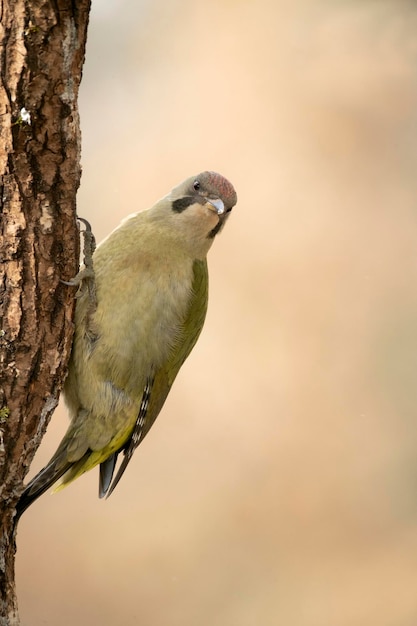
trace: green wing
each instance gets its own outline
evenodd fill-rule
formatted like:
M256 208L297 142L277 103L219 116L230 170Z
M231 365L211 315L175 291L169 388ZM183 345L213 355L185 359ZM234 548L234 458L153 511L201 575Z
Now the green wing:
M208 300L208 273L206 260L202 261L194 261L193 272L192 296L186 318L184 322L183 329L177 348L173 353L167 364L166 370L169 382L169 386L171 386L182 365L195 345L202 330L206 316Z
M100 469L103 484L100 490L101 495L110 495L116 486L124 472L136 448L143 439L151 427L159 413L167 397L171 387L181 367L197 341L202 329L207 311L208 297L208 273L206 260L195 260L193 266L193 275L192 294L189 306L177 344L165 367L160 369L153 377L148 379L142 397L141 404L135 426L129 439L125 445L124 458L116 475L109 487L115 464L114 455L102 464Z

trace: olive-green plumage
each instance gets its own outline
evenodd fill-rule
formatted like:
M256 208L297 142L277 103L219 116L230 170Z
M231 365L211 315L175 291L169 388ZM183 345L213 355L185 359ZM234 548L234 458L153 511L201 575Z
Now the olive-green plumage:
M110 495L125 469L135 449L147 433L161 410L176 375L195 344L202 329L207 309L208 279L206 256L216 234L220 231L236 201L236 194L231 184L218 173L204 172L185 181L150 209L131 215L99 245L93 256L93 263L97 305L92 312L89 290L83 289L76 305L74 340L64 392L71 419L68 430L50 462L27 486L18 505L18 514L22 513L33 501L61 477L60 488L100 463L100 496ZM117 474L113 477L117 456L123 450L124 457Z

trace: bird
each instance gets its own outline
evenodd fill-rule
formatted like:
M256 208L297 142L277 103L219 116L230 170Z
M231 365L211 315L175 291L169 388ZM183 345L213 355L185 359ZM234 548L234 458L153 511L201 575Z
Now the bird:
M61 489L99 464L99 498L108 497L119 482L136 449L146 436L163 406L179 370L193 348L203 328L208 304L208 281L207 254L216 236L220 233L237 201L235 189L225 177L214 171L205 171L185 180L150 208L130 215L96 247L92 257L94 278L95 304L91 307L91 290L80 289L76 300L73 343L63 392L70 419L69 427L51 460L26 486L17 505L18 518L36 499L61 479L55 490ZM121 452L123 457L116 474L117 459Z

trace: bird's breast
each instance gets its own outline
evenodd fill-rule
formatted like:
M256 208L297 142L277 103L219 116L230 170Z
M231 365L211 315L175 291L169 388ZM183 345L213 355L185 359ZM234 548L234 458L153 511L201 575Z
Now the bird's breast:
M192 293L193 271L192 259L174 259L162 254L160 259L148 258L139 263L127 262L121 267L107 268L107 273L103 276L99 271L96 276L97 296L97 309L93 319L94 333L97 338L86 363L87 367L94 368L101 378L113 381L128 392L136 393L151 374L163 367L181 339L182 326L188 310Z

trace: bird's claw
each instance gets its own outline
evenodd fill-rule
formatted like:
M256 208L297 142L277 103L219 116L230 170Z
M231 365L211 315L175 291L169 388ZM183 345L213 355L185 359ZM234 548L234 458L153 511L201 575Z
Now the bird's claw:
M85 218L77 217L78 222L84 223L85 229L81 231L84 239L83 253L84 255L83 262L84 266L80 270L70 281L61 280L62 283L68 286L74 286L78 287L75 297L78 298L84 293L84 285L86 285L91 303L91 313L95 310L97 303L96 299L95 276L93 265L93 255L96 248L96 243L90 223Z

